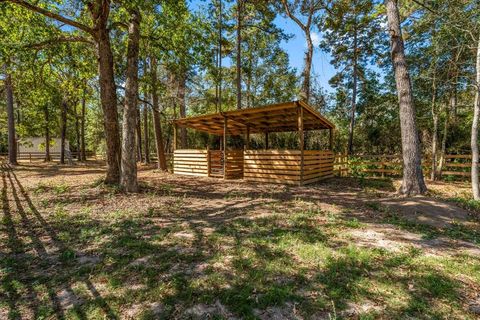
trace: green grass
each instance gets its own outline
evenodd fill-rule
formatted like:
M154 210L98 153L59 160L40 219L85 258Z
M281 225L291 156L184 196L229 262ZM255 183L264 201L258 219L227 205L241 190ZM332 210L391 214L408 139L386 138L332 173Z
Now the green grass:
M257 319L261 312L278 309L293 315L285 306L295 306L295 312L306 319L315 317L348 318L346 311L353 305L358 306L357 319L403 319L407 318L434 319L475 319L465 308L465 295L474 292L466 283L478 288L480 281L480 259L466 254L433 256L414 246L391 250L357 244L348 234L369 229L369 223L360 219L326 210L307 199L284 200L240 209L245 216L213 220L207 215L186 209L187 198L178 197L164 207L144 206L140 211L127 208L105 208L99 217L90 206L69 212L67 205L47 205L42 212L48 225L42 224L31 212L27 212L32 227L5 215L1 226L9 253L0 259L0 297L6 297L0 305L14 319L25 309L34 311L36 318L53 318L61 315L53 300L59 292L68 292L82 301L64 312L65 319L123 317L126 310L137 308L140 312L133 317L147 319L189 317L187 309L204 304L212 309L211 319L223 319L222 310L215 306L222 305L227 313L242 319ZM399 218L378 202L368 202L367 208L385 216L379 223L393 225L428 238L443 236L479 243L478 233L459 225L442 231ZM58 250L45 250L46 257L40 258L34 253L42 247L42 241L54 235L52 246ZM52 189L41 191L54 198L63 198L73 191L68 187L60 193ZM175 191L173 186L165 185L160 188L160 194L171 197ZM232 202L245 199L245 194L231 193L225 197ZM269 214L255 216L253 210L263 210ZM156 303L162 306L156 312L151 306ZM352 212L358 209L345 208L345 212ZM22 252L14 255L13 249Z
M448 200L453 202L462 207L465 209L475 212L480 212L480 201L472 199L468 199L463 197L456 197L452 198L449 198Z

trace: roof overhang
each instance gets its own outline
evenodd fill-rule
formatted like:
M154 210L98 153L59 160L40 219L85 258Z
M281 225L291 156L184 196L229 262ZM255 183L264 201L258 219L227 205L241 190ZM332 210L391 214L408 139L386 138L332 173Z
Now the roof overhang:
M334 129L334 125L304 101L292 101L290 102L269 105L260 107L229 111L213 114L178 119L173 122L181 127L186 127L218 135L222 135L224 130L224 122L227 118L227 133L231 135L240 135L248 132L253 133L276 132L285 132L298 131L298 120L299 112L303 109L303 122L304 130L311 130Z

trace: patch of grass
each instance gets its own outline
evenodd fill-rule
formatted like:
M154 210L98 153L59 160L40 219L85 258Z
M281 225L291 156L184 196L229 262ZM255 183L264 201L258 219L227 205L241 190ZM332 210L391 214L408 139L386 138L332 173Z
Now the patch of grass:
M423 234L424 239L431 239L443 236L454 239L462 240L475 243L480 245L480 230L478 230L474 227L468 227L461 224L453 223L448 227L443 228L439 228L416 222L411 221L393 213L389 213L384 219L385 222L396 225L405 230Z
M58 195L64 194L69 191L70 187L68 185L64 184L60 184L53 186L53 188L52 189L55 194Z
M455 203L464 209L476 212L480 212L480 202L479 200L469 199L461 197L455 197L453 198L448 198L447 200Z

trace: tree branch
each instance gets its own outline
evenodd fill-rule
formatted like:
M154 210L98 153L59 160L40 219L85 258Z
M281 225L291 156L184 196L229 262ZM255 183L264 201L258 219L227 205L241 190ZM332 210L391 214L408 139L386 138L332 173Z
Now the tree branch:
M25 45L24 47L29 48L41 49L48 46L49 45L54 45L61 42L79 42L86 43L92 45L96 44L94 42L84 37L78 36L75 36L71 37L64 37L49 39L38 43L30 44Z
M0 0L0 2L7 2L19 5L31 11L36 12L48 17L64 23L79 29L89 34L93 35L93 29L85 25L63 16L52 12L35 5L23 0Z
M306 26L296 17L292 14L288 4L287 1L288 0L281 0L286 12L287 16L291 18L295 23L297 23L302 30L307 31L306 28Z

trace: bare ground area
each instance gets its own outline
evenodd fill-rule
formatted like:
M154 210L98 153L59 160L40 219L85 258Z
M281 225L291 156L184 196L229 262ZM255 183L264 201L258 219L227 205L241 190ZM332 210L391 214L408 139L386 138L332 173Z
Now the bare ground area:
M395 197L396 181L372 179L337 178L304 187L262 184L171 175L142 166L139 173L141 194L128 195L102 184L104 169L100 163L91 162L85 165L61 166L55 164L25 163L15 168L2 165L0 188L2 201L0 232L0 318L49 319L205 319L325 319L346 318L359 319L424 318L475 319L480 317L480 223L474 218L480 214L471 207L459 206L459 198L468 196L468 186L461 183L437 183L429 185L431 192L428 196L406 199Z

